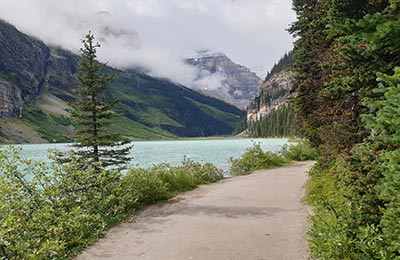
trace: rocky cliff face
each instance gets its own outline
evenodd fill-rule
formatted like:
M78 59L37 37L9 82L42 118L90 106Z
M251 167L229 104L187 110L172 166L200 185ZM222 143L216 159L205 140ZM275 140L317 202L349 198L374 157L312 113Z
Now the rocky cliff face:
M217 98L241 108L246 107L249 103L257 94L258 88L262 81L258 76L247 68L232 61L225 55L221 53L214 53L207 51L203 51L195 58L187 59L187 63L197 67L199 71L198 77L191 87L196 90L207 95Z
M9 117L17 118L21 117L23 103L21 90L5 81L1 80L0 81L0 118L11 118Z
M272 76L261 85L260 88L259 95L252 101L247 109L247 118L248 122L252 122L257 121L261 119L269 114L271 110L276 109L281 106L287 104L287 100L290 95L290 90L292 86L293 82L294 76L293 72L282 70Z
M1 91L2 95L2 101L0 118L8 118L18 116L22 110L22 104L25 102L29 103L35 100L38 96L41 88L45 82L47 71L47 64L50 53L49 49L43 42L39 41L20 33L16 28L0 20L0 77L2 89L7 91Z
M46 82L45 86L52 94L63 100L71 102L74 98L72 92L76 85L75 79L73 75L78 71L78 63L79 57L73 54L68 51L61 49L51 48L47 73L46 78Z

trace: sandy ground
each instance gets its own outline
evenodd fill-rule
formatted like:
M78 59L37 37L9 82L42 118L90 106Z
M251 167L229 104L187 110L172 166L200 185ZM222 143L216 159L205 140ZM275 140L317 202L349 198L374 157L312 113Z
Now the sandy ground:
M303 186L306 180L306 172L312 164L311 162L301 162L290 166L276 169L258 171L248 176L244 176L227 179L215 184L203 186L195 190L176 197L165 203L152 206L109 231L106 236L89 248L75 259L79 260L89 259L144 260L253 260L308 259L307 244L305 236L307 228L307 209L300 201L303 194Z

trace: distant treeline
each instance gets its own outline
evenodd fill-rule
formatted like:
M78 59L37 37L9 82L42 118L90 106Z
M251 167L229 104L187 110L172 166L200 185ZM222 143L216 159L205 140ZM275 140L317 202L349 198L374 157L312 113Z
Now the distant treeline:
M293 105L283 105L277 109L272 111L265 117L258 121L249 124L248 129L251 137L291 137L296 135L295 118L295 111Z

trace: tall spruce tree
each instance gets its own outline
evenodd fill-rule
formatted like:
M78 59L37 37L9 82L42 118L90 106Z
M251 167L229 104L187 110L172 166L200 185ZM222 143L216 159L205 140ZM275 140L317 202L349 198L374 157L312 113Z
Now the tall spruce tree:
M130 160L128 154L132 146L128 145L129 141L117 134L113 134L108 131L112 119L118 115L112 109L116 102L112 104L107 103L105 99L104 93L116 75L108 74L103 72L105 64L99 63L96 59L96 49L101 45L95 41L95 37L90 31L82 42L84 47L80 49L81 57L79 64L79 72L75 75L78 85L76 91L77 99L71 112L72 120L76 130L75 142L72 146L76 148L73 152L81 161L87 165L97 165L94 167L100 167L105 168L109 166L124 168Z

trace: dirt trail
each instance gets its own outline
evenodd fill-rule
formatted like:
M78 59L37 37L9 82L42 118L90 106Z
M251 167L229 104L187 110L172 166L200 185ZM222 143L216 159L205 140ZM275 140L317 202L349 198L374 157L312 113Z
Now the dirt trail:
M276 169L258 171L250 175L227 179L215 184L203 186L195 190L174 198L167 203L160 204L150 207L131 219L110 230L105 237L86 250L75 259L79 260L87 259L144 260L253 260L308 259L307 244L305 237L307 226L307 209L300 201L303 194L303 186L306 180L306 172L312 164L311 162L301 162L290 166Z

